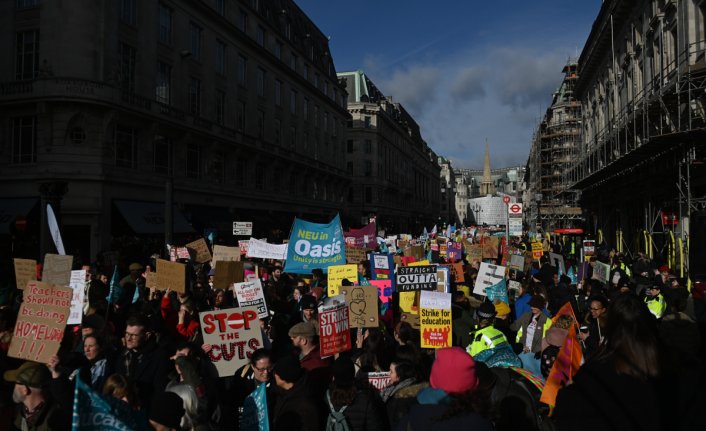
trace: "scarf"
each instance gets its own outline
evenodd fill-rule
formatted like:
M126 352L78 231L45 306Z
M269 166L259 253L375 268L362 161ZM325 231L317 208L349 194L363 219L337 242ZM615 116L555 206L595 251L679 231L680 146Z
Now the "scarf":
M415 383L415 379L409 378L396 383L398 384L391 385L383 389L380 394L383 402L387 402L395 393L404 388L412 385Z

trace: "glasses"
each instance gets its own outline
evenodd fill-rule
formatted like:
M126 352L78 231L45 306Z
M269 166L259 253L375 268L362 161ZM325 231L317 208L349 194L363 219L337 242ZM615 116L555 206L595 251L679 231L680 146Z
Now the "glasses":
M267 367L259 368L254 365L252 365L253 369L261 373L270 372L272 371L272 366Z
M144 334L140 333L133 333L125 332L125 337L128 339L139 338Z

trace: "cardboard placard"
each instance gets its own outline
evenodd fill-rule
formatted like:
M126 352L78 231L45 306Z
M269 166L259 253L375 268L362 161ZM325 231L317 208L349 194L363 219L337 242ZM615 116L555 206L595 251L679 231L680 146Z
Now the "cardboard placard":
M510 261L508 267L517 271L524 271L525 262L525 258L523 255L513 254L511 255L510 256Z
M75 271L71 271L70 286L72 290L72 298L70 310L70 314L67 321L67 325L81 324L82 322L84 301L85 297L86 277L86 270L77 270Z
M378 328L378 289L374 286L342 286L340 290L341 294L344 295L349 308L349 313L350 327L355 328Z
M483 258L483 246L480 244L473 244L466 248L467 257L466 258L467 262L471 263L475 261L476 262L482 262Z
M489 263L483 262L480 266L475 285L474 286L473 293L486 296L486 292L485 289L498 283L504 279L506 270L506 267Z
M499 252L500 238L491 236L483 237L482 248L482 255L483 259L497 259Z
M199 239L187 244L186 243L186 248L195 251L195 262L200 263L204 263L208 262L212 260L212 256L206 241L204 238L199 238Z
M461 283L465 282L465 277L463 265L461 262L457 262L450 265L451 271L452 276L455 283Z
M145 287L148 289L158 289L157 273L154 271L146 271L144 275L145 275Z
M72 265L73 265L73 256L68 255L46 254L45 256L42 274L42 281L46 283L61 286L68 286L70 281Z
M240 256L241 256L239 247L230 247L219 245L214 245L213 250L212 267L217 268L217 263L221 261L240 261Z
M368 249L364 248L357 247L346 244L346 259L348 264L356 264L367 260Z
M350 327L349 320L349 309L342 296L338 296L334 300L334 305L321 307L319 311L319 318L320 354L322 358L346 351L351 349Z
M420 328L420 319L418 314L408 313L401 313L400 320L401 322L405 322L410 324L413 328L419 330Z
M59 286L37 281L30 281L24 291L24 300L21 305L7 356L43 363L48 363L50 357L58 353L63 336L70 310L72 297L72 290L67 287Z
M339 295L339 290L342 285L343 279L347 279L352 283L357 284L358 276L356 264L348 264L344 265L337 265L328 267L328 280L327 284L328 288L328 296L331 297Z
M263 346L261 331L256 307L242 307L223 310L206 311L199 314L204 342L213 346L207 355L216 368L220 377L233 376L236 370L249 362L249 358L252 353Z
M258 278L253 278L255 279L245 282L235 283L234 290L238 303L239 307L248 307L252 306L256 307L258 313L258 317L262 319L268 317L268 312L263 289L261 282Z
M220 261L216 268L215 274L213 278L213 286L217 289L228 289L234 283L239 283L244 281L244 262L236 261Z
M14 265L16 278L17 288L23 291L28 282L32 280L36 280L37 268L37 264L36 260L32 259L24 259L14 258Z
M157 283L158 289L163 290L170 289L176 292L183 293L185 292L186 272L186 268L184 264L169 261L161 259L157 259Z
M438 279L436 266L432 265L426 265L424 266L413 266L399 267L397 272L396 281L396 287L399 292L408 292L422 290L436 290Z

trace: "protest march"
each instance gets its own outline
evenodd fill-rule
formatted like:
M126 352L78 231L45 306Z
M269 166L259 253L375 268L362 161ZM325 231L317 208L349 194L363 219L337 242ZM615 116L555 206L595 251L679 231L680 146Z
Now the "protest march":
M422 232L379 236L375 224L344 230L337 216L327 224L294 219L290 238L277 245L264 238L241 241L238 247L201 238L146 256L125 256L111 267L98 262L78 268L71 255L47 254L41 262L19 258L14 261L15 283L11 298L0 309L0 366L3 376L0 429L191 430L408 430L425 424L483 430L606 429L706 429L703 415L705 286L679 277L667 265L641 254L629 257L600 243L567 247L567 238L557 235L508 237L492 228L436 226Z

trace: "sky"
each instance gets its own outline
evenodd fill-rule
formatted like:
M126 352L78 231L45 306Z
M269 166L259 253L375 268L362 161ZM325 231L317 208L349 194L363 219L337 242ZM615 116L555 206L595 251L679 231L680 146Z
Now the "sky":
M435 0L362 0L345 2L338 0L294 0L330 40L329 44L337 72L363 70L381 91L403 105L420 125L423 137L436 153L451 160L454 168L482 168L486 139L488 143L492 168L525 165L531 145L532 136L562 79L561 70L570 58L578 59L603 0Z

